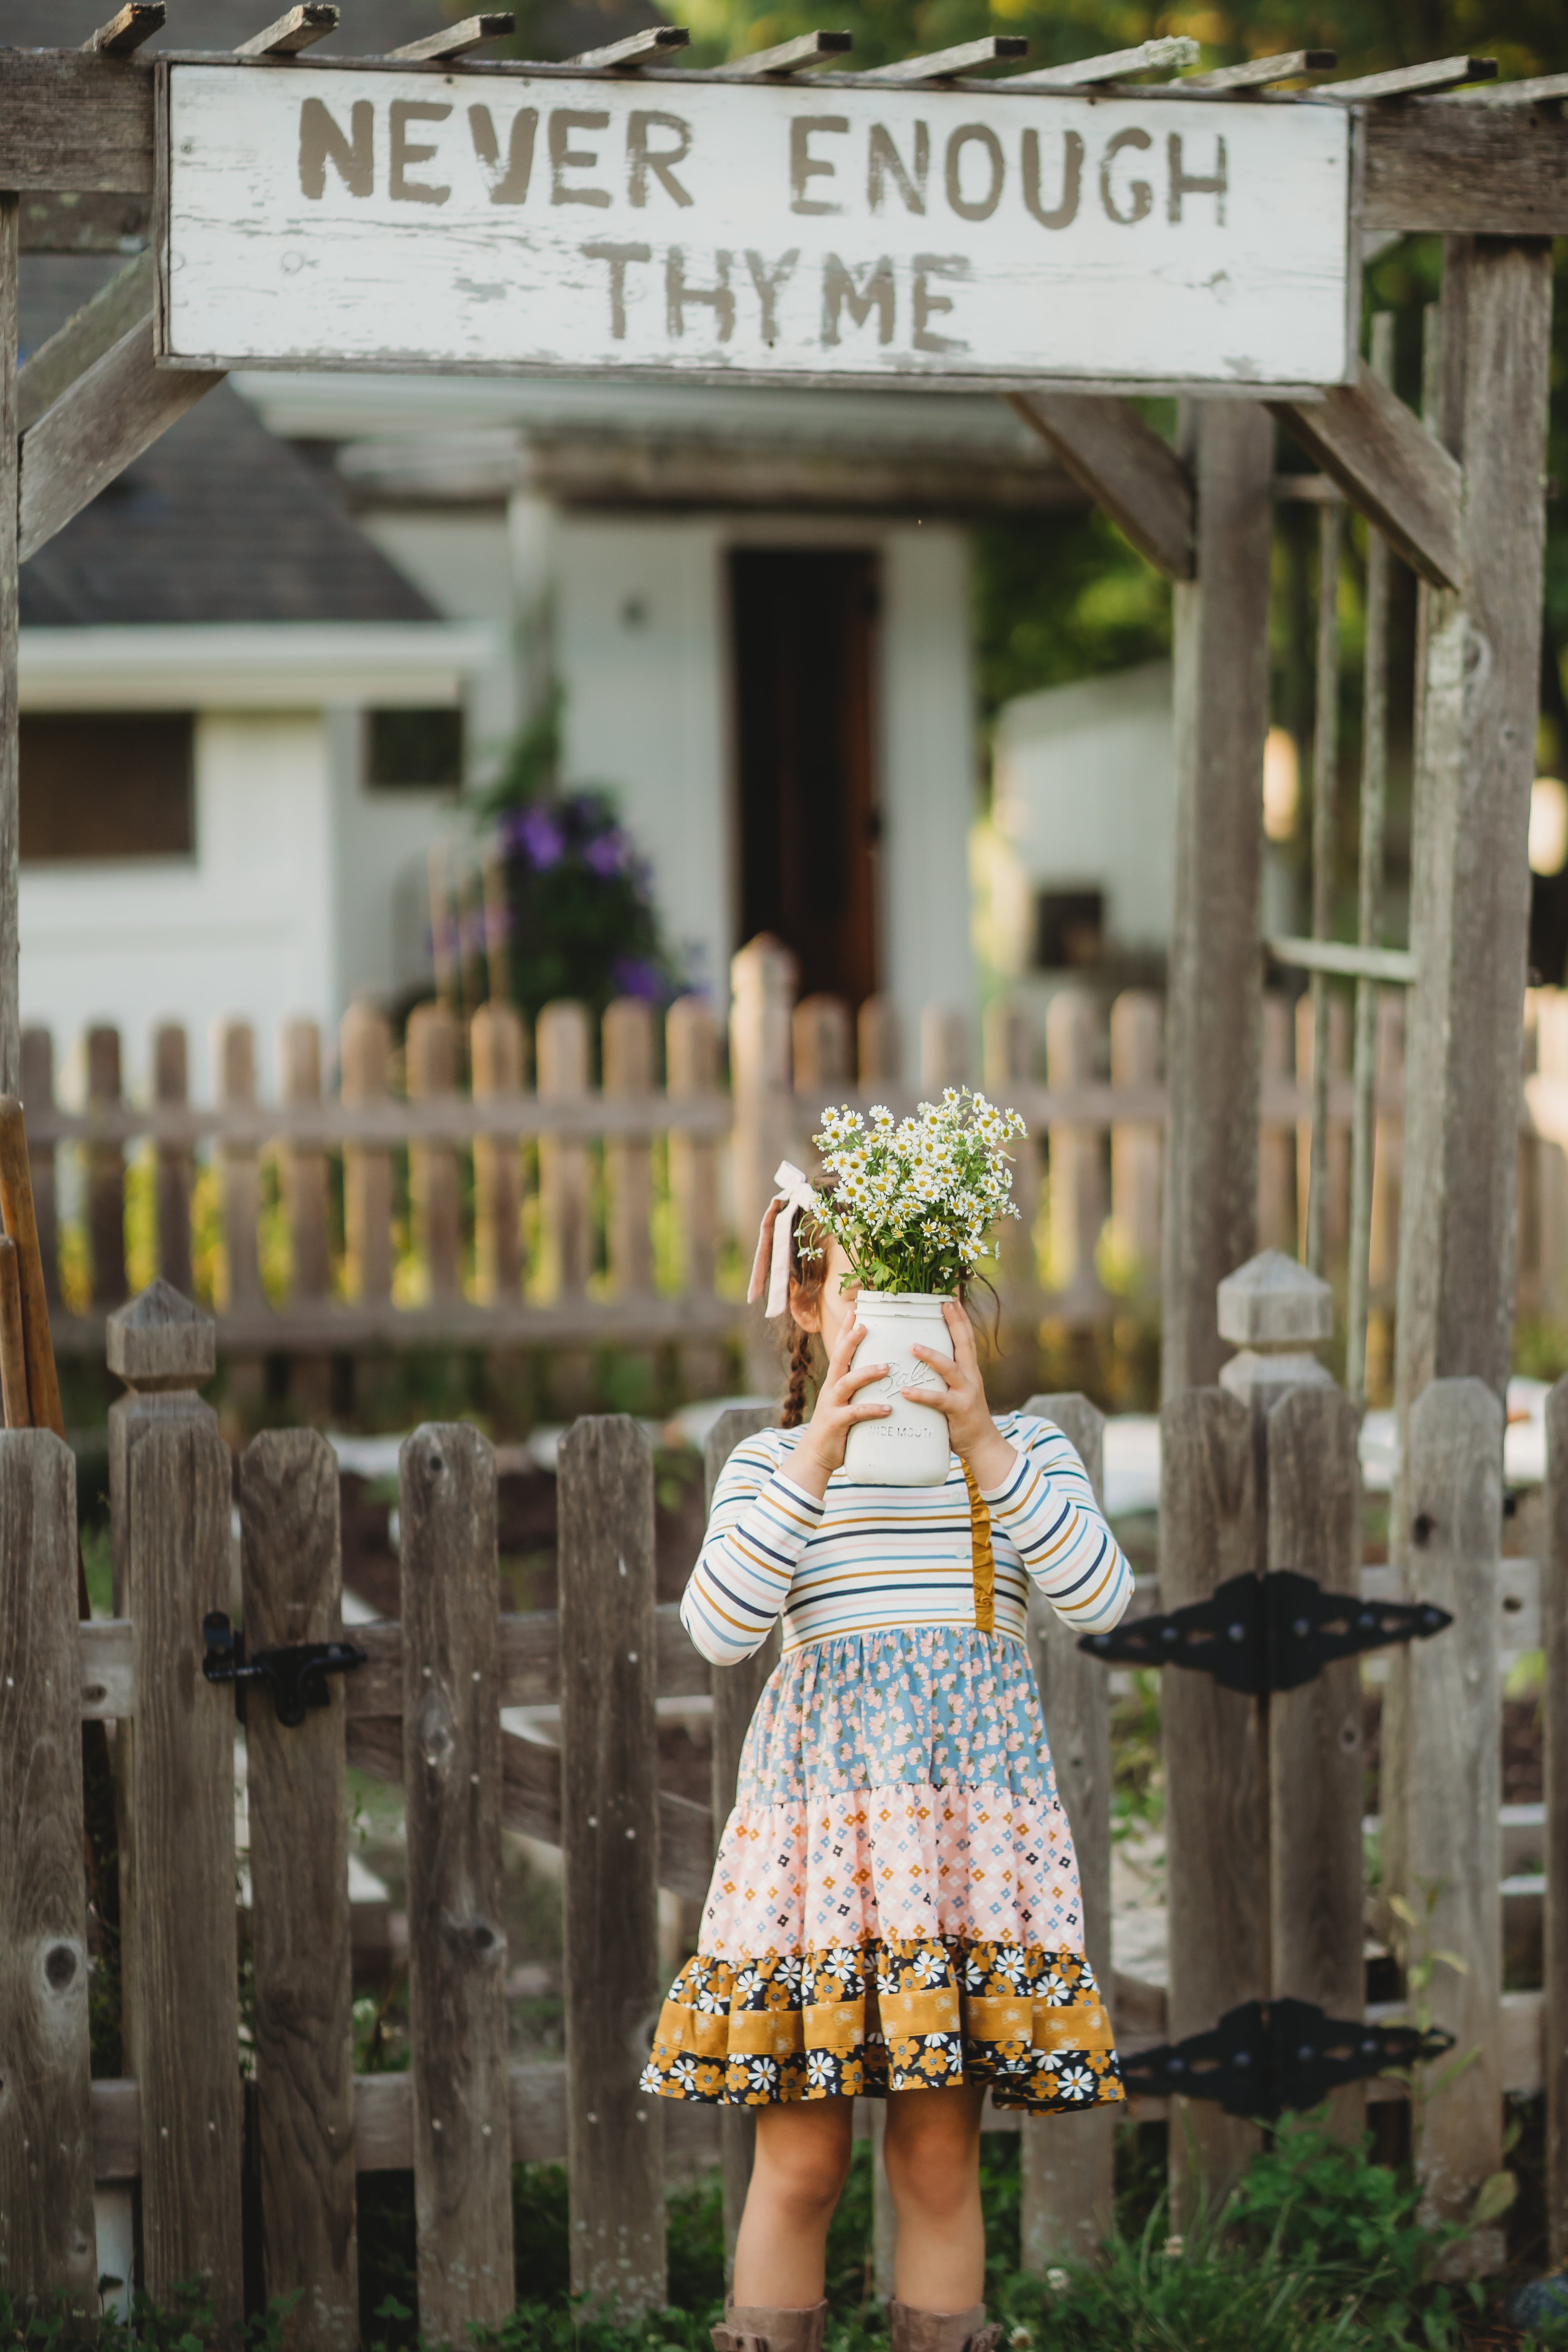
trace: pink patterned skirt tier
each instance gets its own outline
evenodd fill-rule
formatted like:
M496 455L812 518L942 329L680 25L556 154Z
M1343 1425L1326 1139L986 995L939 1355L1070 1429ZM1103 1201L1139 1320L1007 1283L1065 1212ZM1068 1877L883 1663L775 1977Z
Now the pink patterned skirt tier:
M1065 2112L1123 2097L1109 2021L1084 1951L1078 1865L1054 1780L1029 1657L1016 1637L963 1628L921 1627L908 1632L836 1637L788 1653L763 1692L742 1752L736 1806L721 1840L696 1956L684 1966L665 2003L642 2087L661 2095L741 2105L986 2082L997 2105Z

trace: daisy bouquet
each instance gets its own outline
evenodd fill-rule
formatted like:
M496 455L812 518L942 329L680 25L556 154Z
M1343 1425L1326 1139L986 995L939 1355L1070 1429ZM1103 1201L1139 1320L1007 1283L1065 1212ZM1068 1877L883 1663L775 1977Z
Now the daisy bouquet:
M885 1106L873 1106L868 1119L847 1108L826 1108L815 1142L835 1183L816 1192L813 1215L818 1233L839 1241L854 1272L869 1292L952 1295L997 1249L987 1238L998 1219L1020 1214L1010 1198L1013 1178L1008 1142L1027 1133L1021 1115L992 1105L984 1094L949 1087L939 1104L921 1103L916 1116L898 1121ZM803 1255L816 1256L821 1250L803 1242Z

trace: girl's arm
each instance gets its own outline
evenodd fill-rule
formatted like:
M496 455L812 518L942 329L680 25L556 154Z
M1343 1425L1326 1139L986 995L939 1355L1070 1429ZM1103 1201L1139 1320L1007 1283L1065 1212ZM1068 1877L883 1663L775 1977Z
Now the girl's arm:
M1107 1632L1122 1618L1132 1595L1132 1571L1100 1510L1079 1455L1061 1432L1044 1421L1019 1416L1013 1430L1013 1465L994 1489L980 1489L995 1526L1005 1530L1020 1553L1029 1575L1065 1622L1079 1632Z
M715 1664L737 1663L759 1650L783 1610L801 1552L823 1517L825 1504L790 1478L791 1454L775 1468L775 1447L765 1435L746 1441L732 1453L718 1480L704 1543L680 1605L680 1620L700 1654Z

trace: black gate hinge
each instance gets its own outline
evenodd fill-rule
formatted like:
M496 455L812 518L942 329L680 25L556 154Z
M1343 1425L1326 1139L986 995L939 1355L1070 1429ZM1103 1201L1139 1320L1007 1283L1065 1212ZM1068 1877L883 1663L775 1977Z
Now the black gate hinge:
M213 1611L204 1620L205 1656L202 1673L208 1683L237 1685L237 1703L243 1704L243 1685L264 1682L271 1692L278 1721L288 1728L302 1726L308 1710L330 1705L327 1674L349 1672L368 1661L368 1653L347 1642L311 1643L265 1647L247 1657L243 1630L237 1634L226 1613Z
M1212 2031L1121 2056L1121 2079L1131 2096L1178 2095L1218 2102L1226 2113L1247 2119L1275 2119L1284 2112L1310 2112L1337 2085L1436 2059L1454 2046L1454 2036L1442 2030L1330 2020L1320 2008L1297 1999L1245 2002L1225 2014Z
M1152 1614L1127 1622L1110 1632L1080 1636L1079 1647L1105 1663L1149 1668L1173 1664L1209 1673L1222 1686L1253 1696L1295 1689L1314 1680L1325 1664L1393 1643L1430 1637L1453 1622L1452 1614L1431 1603L1368 1602L1352 1595L1324 1591L1310 1575L1282 1569L1235 1577L1217 1588L1211 1597L1165 1614Z

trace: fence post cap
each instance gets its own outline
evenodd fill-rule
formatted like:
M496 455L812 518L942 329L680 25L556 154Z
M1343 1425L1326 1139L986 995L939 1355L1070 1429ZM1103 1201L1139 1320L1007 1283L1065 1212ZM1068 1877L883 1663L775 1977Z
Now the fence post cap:
M1298 1349L1331 1339L1334 1328L1331 1286L1281 1252L1271 1248L1257 1255L1217 1285L1218 1334L1226 1341L1248 1349Z
M216 1321L160 1276L134 1299L107 1318L107 1360L109 1370L131 1388L142 1391L197 1387L214 1375L216 1359Z

